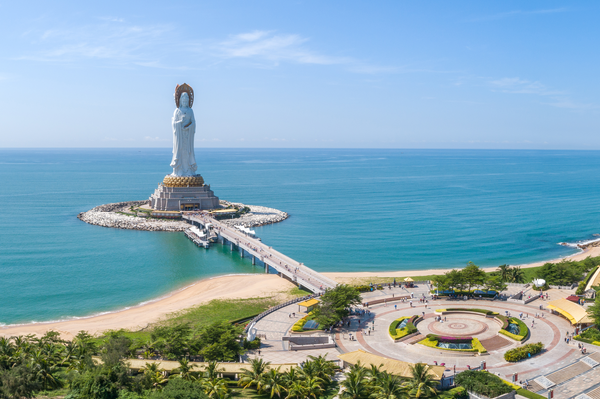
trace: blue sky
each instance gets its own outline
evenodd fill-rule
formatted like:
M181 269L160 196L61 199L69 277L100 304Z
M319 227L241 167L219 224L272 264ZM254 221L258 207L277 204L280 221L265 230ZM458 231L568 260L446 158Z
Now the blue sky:
M599 75L600 2L592 1L427 1L240 1L82 2L44 1L0 2L0 147L170 147L171 141L170 119L174 109L173 92L177 83L187 82L195 89L196 147L486 148L505 149L600 149L600 90Z

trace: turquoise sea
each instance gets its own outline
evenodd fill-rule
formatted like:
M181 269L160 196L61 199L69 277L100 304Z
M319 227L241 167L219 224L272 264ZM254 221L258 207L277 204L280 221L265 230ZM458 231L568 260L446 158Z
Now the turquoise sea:
M487 151L433 150L197 149L199 170L219 198L286 210L292 217L279 224L256 228L261 239L318 271L368 271L460 267L470 260L482 266L531 262L573 254L576 250L556 243L595 239L600 227L600 151ZM262 270L217 245L207 251L191 244L182 233L126 231L88 225L76 219L77 214L103 203L147 199L169 170L170 149L1 149L0 154L0 322L5 324L52 320L112 311L158 297L201 278L232 273L256 273Z

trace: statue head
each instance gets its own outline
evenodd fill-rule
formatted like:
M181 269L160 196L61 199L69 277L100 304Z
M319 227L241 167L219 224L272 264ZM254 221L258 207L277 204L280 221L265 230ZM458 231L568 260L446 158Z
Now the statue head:
M194 102L194 91L190 86L185 83L181 85L177 85L174 95L175 102L177 107L180 108L180 101L183 97L183 94L186 94L187 101L186 106L192 107Z
M183 92L180 97L180 99L179 103L180 107L189 107L189 96L187 92Z

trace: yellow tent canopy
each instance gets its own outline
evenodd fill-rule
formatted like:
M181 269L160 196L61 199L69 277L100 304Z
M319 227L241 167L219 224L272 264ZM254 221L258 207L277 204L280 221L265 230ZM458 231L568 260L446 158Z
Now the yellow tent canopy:
M320 302L318 299L313 298L299 303L298 306L301 307L306 307L308 311L309 310L314 307L314 306Z
M412 378L411 367L415 364L387 358L372 354L363 350L358 350L338 355L338 358L342 359L345 363L355 364L359 362L366 367L373 365L377 366L382 365L381 370L401 377L408 378ZM433 379L438 381L442 379L445 370L445 366L435 366L429 365L429 373Z
M579 324L583 324L594 323L589 317L586 310L583 306L577 304L566 299L559 299L552 301L548 302L547 308L555 311L566 317L573 325Z
M404 281L409 282L413 282L414 280L412 278L408 277L404 279Z

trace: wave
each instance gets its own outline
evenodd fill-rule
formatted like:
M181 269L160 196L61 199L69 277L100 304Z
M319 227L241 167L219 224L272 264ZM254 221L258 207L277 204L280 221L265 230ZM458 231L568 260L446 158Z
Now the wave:
M557 243L560 245L581 249L581 246L586 246L596 242L600 242L600 238L593 238L595 239L586 240L582 240L575 242L569 243L571 242L563 242Z

